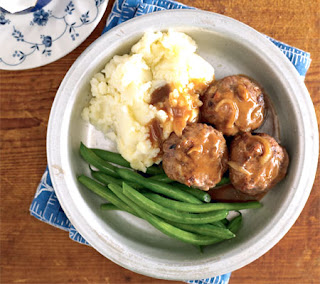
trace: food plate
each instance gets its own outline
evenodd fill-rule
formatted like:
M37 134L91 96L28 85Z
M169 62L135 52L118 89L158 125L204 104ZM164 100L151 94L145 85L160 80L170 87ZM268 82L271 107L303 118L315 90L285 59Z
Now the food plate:
M63 209L73 225L94 248L109 259L128 269L151 277L180 280L205 278L220 275L237 269L253 261L269 250L281 239L295 222L303 208L311 190L316 170L319 145L316 119L314 109L306 87L294 68L284 55L265 37L251 28L233 19L209 12L199 11L165 11L139 17L116 27L93 43L77 60L70 69L63 81L56 96L50 116L47 138L47 151L49 168L55 190ZM291 159L287 177L263 198L263 208L256 211L244 212L244 224L236 238L219 244L207 247L202 255L195 247L169 238L159 232L144 221L123 212L102 212L98 209L102 200L77 183L77 175L90 172L79 154L80 140L89 146L115 150L115 145L81 118L82 109L88 104L90 97L90 80L95 73L99 72L114 55L128 53L132 45L138 41L147 30L165 30L169 28L184 32L192 37L198 45L198 53L213 65L217 79L233 74L245 74L259 82L271 99L278 117L279 123L281 144L285 146Z

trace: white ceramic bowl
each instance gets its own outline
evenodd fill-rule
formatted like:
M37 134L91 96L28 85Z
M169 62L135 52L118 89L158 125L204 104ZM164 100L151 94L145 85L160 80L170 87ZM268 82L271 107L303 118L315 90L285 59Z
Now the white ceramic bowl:
M114 262L128 269L151 277L180 280L205 278L223 274L237 269L255 260L275 245L286 233L295 222L303 208L311 190L315 175L319 148L317 123L313 106L306 87L295 69L283 54L265 37L251 28L233 19L217 14L200 11L178 10L151 14L133 19L113 29L93 43L75 62L65 77L57 93L50 116L47 139L47 149L49 168L55 190L65 212L74 226L95 249ZM290 158L290 165L287 177L265 196L262 209L244 212L244 224L237 237L217 245L207 247L202 255L195 247L172 239L159 232L144 221L123 212L101 212L98 207L103 201L78 183L76 177L82 173L88 173L88 167L79 154L79 145L81 141L90 146L105 147L112 149L113 145L106 141L101 134L81 119L81 110L89 102L90 79L97 72L116 54L123 54L129 52L131 46L138 41L146 30L166 30L171 27L189 34L199 45L198 53L214 66L217 79L232 74L245 74L255 79L262 84L273 103L279 119L281 143L287 148Z

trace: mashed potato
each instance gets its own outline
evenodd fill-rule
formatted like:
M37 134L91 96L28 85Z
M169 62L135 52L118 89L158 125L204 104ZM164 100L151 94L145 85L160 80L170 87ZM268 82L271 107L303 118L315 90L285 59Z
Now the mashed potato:
M200 102L199 95L215 77L213 67L196 53L197 45L191 38L184 33L169 31L168 33L156 32L147 32L138 43L133 46L129 55L115 56L105 67L102 71L94 76L91 81L91 88L92 98L88 106L82 112L83 118L91 123L109 138L116 142L119 153L130 163L133 168L143 171L154 163L159 163L161 159L161 151L159 145L152 142L150 135L150 123L156 120L162 131L162 139L166 139L173 130L179 135L188 122L195 122L198 118ZM165 98L156 103L151 103L154 92L165 86L169 86L169 92Z

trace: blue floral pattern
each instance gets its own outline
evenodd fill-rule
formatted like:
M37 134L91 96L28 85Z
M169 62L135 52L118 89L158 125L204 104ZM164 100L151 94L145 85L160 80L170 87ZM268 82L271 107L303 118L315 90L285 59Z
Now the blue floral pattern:
M72 1L70 1L68 5L66 7L64 11L68 14L71 15L75 8L74 9L74 5Z
M79 29L83 26L93 23L101 13L99 15L100 7L106 0L86 0L92 3L85 6L93 8L79 15L79 4L74 1L65 1L65 9L59 10L65 14L59 15L56 14L46 7L42 7L30 14L32 15L30 26L41 27L46 26L51 18L58 25L64 25L64 28L60 34L55 34L53 30L51 34L39 35L39 41L35 41L35 38L29 41L24 34L23 29L17 28L13 25L11 35L16 41L24 44L23 48L19 46L22 50L15 50L12 55L13 61L5 60L0 56L0 66L1 68L1 63L10 66L16 66L22 63L30 55L38 52L46 57L51 56L55 42L65 35L68 35L72 41L76 41L80 36ZM6 12L0 11L0 25L10 25L10 20L6 18ZM29 51L25 48L30 47Z
M89 23L89 11L85 12L87 13L81 15L80 21L84 24L85 24Z
M19 31L13 26L13 31L12 35L15 39L16 38L17 41L24 41L24 37L22 33Z
M51 47L52 43L52 39L51 36L42 36L43 39L42 42L43 43L45 47Z
M0 25L3 25L10 24L10 20L5 18L5 13L1 12L0 13Z
M49 17L49 13L44 10L45 9L41 9L33 13L34 19L33 17L33 22L39 25L40 26L45 26L47 24Z
M11 56L19 58L20 61L24 59L25 55L22 51L19 51L15 50L14 54Z

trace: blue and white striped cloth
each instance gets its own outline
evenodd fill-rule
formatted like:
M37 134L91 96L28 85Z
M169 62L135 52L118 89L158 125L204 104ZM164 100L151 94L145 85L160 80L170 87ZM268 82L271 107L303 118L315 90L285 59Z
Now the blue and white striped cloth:
M40 220L69 232L69 237L73 240L83 244L89 245L89 243L80 235L67 218L60 205L53 188L48 169L47 168L38 187L33 201L30 207L30 213L32 215ZM118 0L115 2L107 21L104 33L119 24L134 17L161 10L172 9L194 9L192 8L177 2L169 0ZM294 66L299 74L304 78L311 62L310 54L302 50L290 46L286 44L267 37L272 42L281 50ZM230 273L221 276L199 280L191 280L186 283L205 284L211 283L218 284L228 284L230 277Z

